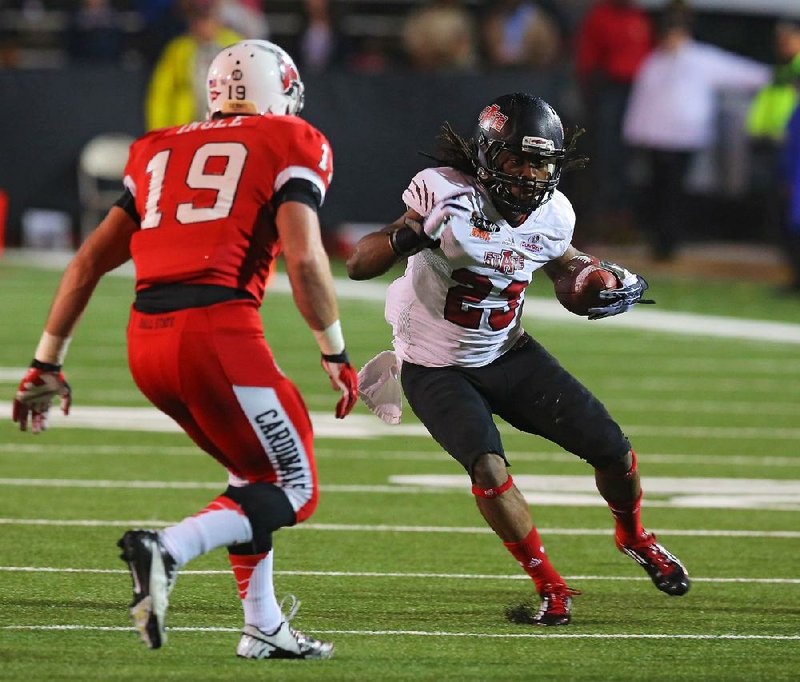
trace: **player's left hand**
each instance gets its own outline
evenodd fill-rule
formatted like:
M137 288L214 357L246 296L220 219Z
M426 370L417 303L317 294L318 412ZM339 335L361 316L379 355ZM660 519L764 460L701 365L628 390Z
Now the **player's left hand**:
M655 304L654 300L642 298L649 285L644 278L614 263L606 261L601 261L600 266L615 275L620 285L614 289L608 289L597 294L603 301L607 301L607 305L589 309L589 320L594 320L616 315L629 311L636 304Z
M358 394L357 390L358 382L357 373L350 363L346 351L335 355L321 355L321 363L323 368L329 376L332 388L341 392L342 397L337 404L335 413L337 419L342 419L350 413L356 403Z
M422 227L424 233L430 240L434 241L439 240L444 230L453 219L460 218L464 219L469 217L471 213L469 209L457 201L460 195L456 195L440 202L434 205L430 212L424 220Z
M59 366L39 362L34 360L19 385L12 408L12 420L17 423L22 431L27 430L28 419L30 415L31 429L32 433L37 434L46 429L48 412L53 400L56 396L60 398L61 408L66 416L69 412L71 401L71 388Z

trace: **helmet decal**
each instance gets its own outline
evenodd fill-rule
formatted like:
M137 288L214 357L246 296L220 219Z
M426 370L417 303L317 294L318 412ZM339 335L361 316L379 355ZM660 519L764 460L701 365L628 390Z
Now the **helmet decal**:
M289 93L295 88L296 88L300 80L299 74L295 65L292 61L290 61L285 53L282 53L277 55L280 67L283 88L285 93Z
M484 108L479 117L479 126L485 130L493 129L497 131L501 131L508 120L508 116L504 115L497 104L493 104Z

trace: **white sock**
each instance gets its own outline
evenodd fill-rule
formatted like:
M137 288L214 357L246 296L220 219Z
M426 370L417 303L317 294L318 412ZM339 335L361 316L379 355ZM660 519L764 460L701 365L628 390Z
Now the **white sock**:
M163 530L160 535L164 546L180 567L199 556L221 546L250 542L253 536L250 522L238 507L232 508L229 500L223 497L224 503L218 497L199 513Z
M252 555L242 555L228 554L236 578L243 607L245 624L253 626L267 633L271 633L279 627L283 619L283 615L275 596L273 582L273 551L268 553Z

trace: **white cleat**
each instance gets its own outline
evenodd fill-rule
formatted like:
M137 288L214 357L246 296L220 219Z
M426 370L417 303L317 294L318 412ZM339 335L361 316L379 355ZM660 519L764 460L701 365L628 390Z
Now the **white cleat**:
M273 633L267 633L254 626L248 625L244 627L240 641L237 647L237 655L242 658L255 659L328 659L332 657L334 652L334 644L312 638L290 627L289 622L296 612L299 602L292 596L293 605L287 617Z

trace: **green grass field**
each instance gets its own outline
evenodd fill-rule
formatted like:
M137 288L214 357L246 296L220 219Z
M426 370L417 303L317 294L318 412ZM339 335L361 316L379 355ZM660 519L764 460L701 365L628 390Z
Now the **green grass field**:
M800 652L800 344L636 330L598 323L566 324L526 317L525 326L603 399L635 444L645 487L644 521L686 564L695 583L686 597L672 598L657 591L637 565L614 549L610 515L592 489L591 469L548 442L501 427L508 452L554 564L583 595L575 599L572 626L539 630L505 621L504 607L533 597L532 585L478 516L462 470L425 435L408 409L396 436L359 405L343 424L330 424L336 398L319 366L316 347L287 294L272 292L263 308L268 339L283 369L298 383L318 424L317 457L322 490L319 510L307 524L276 534L277 593L295 593L303 603L294 625L337 644L333 661L245 662L234 657L242 613L224 550L203 556L181 573L171 600L169 643L159 651L148 651L135 637L126 614L131 584L114 542L131 525L164 526L196 511L224 487L224 472L180 433L68 427L84 408L146 408L126 369L124 332L133 281L117 277L104 279L73 342L65 369L74 389L74 414L38 437L18 432L8 418L10 399L37 341L59 273L0 262L0 585L0 680L158 680L798 680ZM745 283L662 280L652 282L657 308L800 323L800 301L774 298L766 287ZM380 302L341 298L342 316L353 362L359 365L390 344ZM533 293L553 296L540 282Z

